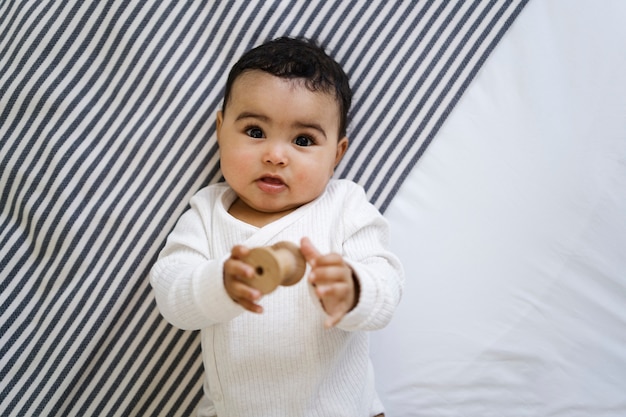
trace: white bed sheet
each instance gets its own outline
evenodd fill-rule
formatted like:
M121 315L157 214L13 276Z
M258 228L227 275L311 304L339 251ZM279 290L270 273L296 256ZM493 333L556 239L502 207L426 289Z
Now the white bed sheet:
M405 296L390 326L372 335L372 355L377 374L377 384L389 416L548 416L587 417L626 416L626 25L626 2L618 1L531 0L485 64L386 212L391 225L393 249L400 255L406 270Z

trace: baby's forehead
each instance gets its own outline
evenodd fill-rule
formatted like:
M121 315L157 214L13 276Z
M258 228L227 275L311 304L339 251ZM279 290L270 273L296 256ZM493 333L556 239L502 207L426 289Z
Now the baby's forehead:
M332 99L340 107L339 98L331 85L327 86L317 85L310 79L302 77L280 76L258 69L250 69L244 71L238 76L233 81L230 93L229 101L233 99L233 91L244 88L244 93L247 85L255 85L272 80L278 80L282 83L286 83L291 88L295 91L300 89Z

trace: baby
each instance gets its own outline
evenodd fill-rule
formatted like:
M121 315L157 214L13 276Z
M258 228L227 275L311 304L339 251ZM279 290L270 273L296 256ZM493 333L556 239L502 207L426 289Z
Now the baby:
M196 193L168 239L150 275L160 313L173 325L183 329L201 330L205 396L199 407L198 416L351 416L376 416L385 411L375 392L373 369L368 355L368 332L387 325L401 297L403 274L399 260L387 250L388 228L385 219L367 199L362 188L350 181L332 179L334 169L348 149L347 120L352 94L343 68L311 41L281 37L251 50L242 56L229 73L222 110L218 112L216 122L221 168L225 182L211 185ZM253 247L272 245L282 240L299 244L308 265L306 278L291 287L279 287L267 296L247 283L254 277L254 268L243 261Z

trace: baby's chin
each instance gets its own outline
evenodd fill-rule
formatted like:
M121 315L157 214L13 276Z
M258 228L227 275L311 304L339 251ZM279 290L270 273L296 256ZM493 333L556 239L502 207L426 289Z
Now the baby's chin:
M261 227L280 219L288 215L304 205L314 200L298 201L292 201L286 204L281 204L275 199L252 200L245 201L245 198L239 197L228 210L230 214L237 218L254 226Z

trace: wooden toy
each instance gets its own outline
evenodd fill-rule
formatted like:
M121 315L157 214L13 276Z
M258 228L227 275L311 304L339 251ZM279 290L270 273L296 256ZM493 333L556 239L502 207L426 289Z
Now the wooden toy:
M301 253L298 246L291 242L280 242L268 247L260 247L251 249L249 255L242 260L253 267L255 271L255 275L253 279L248 280L249 285L259 290L265 295L275 290L279 285L288 286L296 284L304 275L306 268L306 261L304 257Z

